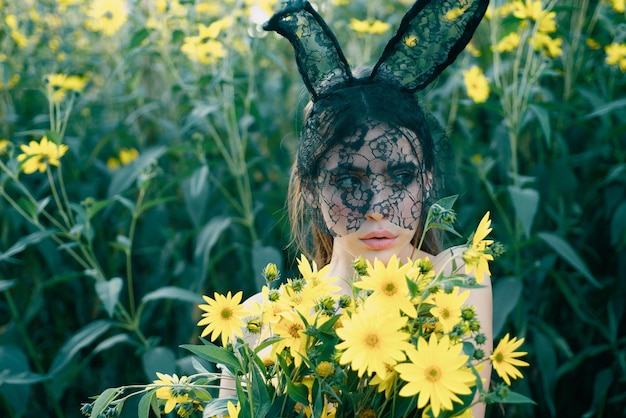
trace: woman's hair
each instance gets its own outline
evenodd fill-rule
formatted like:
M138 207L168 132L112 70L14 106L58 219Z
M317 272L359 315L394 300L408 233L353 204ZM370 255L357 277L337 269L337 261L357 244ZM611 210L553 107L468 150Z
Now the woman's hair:
M433 180L433 184L426 185L421 217L423 219L441 187L441 176L436 166L437 154L437 144L434 142L429 123L414 94L390 85L362 82L348 87L336 90L331 94L309 103L304 112L304 126L300 136L296 160L291 175L288 194L288 209L291 226L292 242L303 253L321 265L327 264L330 260L333 248L333 237L326 227L319 205L310 205L306 198L315 194L316 180L319 174L319 159L335 145L352 136L368 121L411 131L414 135L407 136L416 155L420 155L424 170ZM433 234L429 231L422 247L424 251L437 254L441 249L440 241L437 234ZM419 241L421 234L421 223L414 240Z

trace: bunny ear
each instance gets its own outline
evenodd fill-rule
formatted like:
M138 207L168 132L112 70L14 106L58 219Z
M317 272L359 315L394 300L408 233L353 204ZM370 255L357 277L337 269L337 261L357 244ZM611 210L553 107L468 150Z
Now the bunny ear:
M489 0L418 0L405 15L396 34L388 43L369 77L374 80L393 80L410 92L414 92L425 87L454 61L470 40L487 9Z
M353 78L348 63L340 47L336 38L322 18L313 8L308 1L296 0L286 2L286 6L274 15L263 27L266 31L275 31L288 39L294 48L299 71L306 86L315 101L318 97L340 85L347 85Z

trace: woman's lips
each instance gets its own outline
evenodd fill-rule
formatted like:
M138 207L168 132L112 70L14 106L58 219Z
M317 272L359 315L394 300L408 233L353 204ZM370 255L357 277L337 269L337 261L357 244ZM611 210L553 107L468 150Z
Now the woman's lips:
M374 231L364 235L360 239L363 244L369 248L375 250L384 250L390 248L395 243L397 236L388 231Z

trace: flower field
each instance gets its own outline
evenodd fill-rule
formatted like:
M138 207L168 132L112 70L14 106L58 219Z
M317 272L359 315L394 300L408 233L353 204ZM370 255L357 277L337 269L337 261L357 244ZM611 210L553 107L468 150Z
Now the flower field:
M297 250L290 245L285 200L304 105L309 101L287 41L260 27L279 6L278 0L25 0L0 2L0 404L1 417L79 417L82 406L107 388L161 381L191 375L199 360L182 347L200 343L203 295L254 294L265 284L263 270L273 262L285 280L298 273ZM484 213L490 211L494 238L505 250L491 266L494 294L494 337L505 340L500 356L526 352L522 380L504 372L513 390L537 402L490 406L489 417L612 417L626 414L626 14L624 0L493 0L486 17L461 57L419 96L422 105L446 131L452 151L448 169L450 194L458 194L456 228L467 237ZM321 0L312 2L335 32L352 67L373 64L412 1ZM137 407L126 405L122 416L136 416ZM502 382L502 375L493 371L492 383Z

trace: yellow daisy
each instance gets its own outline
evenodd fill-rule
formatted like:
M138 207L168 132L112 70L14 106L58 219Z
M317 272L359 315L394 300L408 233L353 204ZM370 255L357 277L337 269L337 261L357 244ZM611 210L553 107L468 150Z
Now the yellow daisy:
M226 296L214 292L215 300L207 296L202 296L207 303L198 306L206 312L202 314L203 318L198 322L198 326L206 326L201 335L203 337L211 333L211 341L215 340L221 335L222 345L226 345L228 341L234 340L236 336L242 336L242 330L245 325L243 318L248 314L247 309L240 303L244 292L239 292L232 296L230 290Z
M32 141L27 145L24 144L19 147L23 153L17 156L17 161L22 163L22 169L25 174L31 174L36 171L45 172L48 166L49 165L56 166L60 165L60 158L68 151L68 146L63 144L59 145L51 141L50 142L46 136L43 136L40 142Z
M429 402L435 416L438 416L441 410L453 410L453 402L461 402L457 395L466 395L471 393L471 388L475 383L475 377L471 370L465 366L469 356L462 354L462 344L455 344L451 345L449 337L445 335L440 341L432 334L428 342L421 336L418 341L417 350L413 349L406 352L411 362L399 364L395 368L401 379L408 383L400 389L399 396L411 397L418 394L417 408L424 408Z
M412 347L407 341L409 335L401 330L407 322L407 318L399 315L386 315L381 313L388 311L368 301L361 310L349 317L342 320L342 327L335 330L342 342L337 345L337 350L344 350L339 360L340 364L350 364L351 368L358 372L359 378L366 373L370 374L375 373L382 377L386 376L388 368L405 359L404 351Z
M119 31L126 21L128 17L128 13L125 2L124 0L94 0L91 4L88 14L89 20L85 23L88 29L95 32L101 32L107 36L111 36Z
M311 293L314 297L337 292L342 288L332 284L339 280L337 277L326 277L330 269L330 264L318 270L317 265L314 260L311 264L308 259L302 254L301 257L298 261L298 269L306 283L304 291Z
M464 252L462 256L465 263L465 273L469 274L473 271L476 280L480 283L487 277L491 275L489 268L488 262L494 259L491 254L485 252L492 243L493 245L493 240L484 240L493 228L490 227L491 221L489 218L491 212L487 212L481 220L477 228L472 237L472 241L468 247Z
M153 381L153 385L147 387L157 387L156 394L157 399L161 399L166 400L164 411L165 415L169 413L179 404L183 404L192 401L188 394L190 384L187 376L181 376L180 378L175 374L171 376L157 372L157 376L159 379Z
M461 308L463 304L469 296L469 291L465 291L459 294L458 288L455 288L452 293L439 292L431 296L430 303L434 303L435 307L431 308L430 312L438 321L441 325L444 333L451 332L454 326L460 322L462 318L462 313Z
M302 362L302 357L306 355L307 345L309 338L306 333L306 326L301 317L297 312L291 311L281 313L281 319L273 327L274 334L282 339L272 345L272 358L277 353L281 352L285 349L289 349L291 357L292 357L297 368ZM314 319L309 317L307 321L314 322Z
M484 103L489 97L490 92L489 81L479 66L473 66L467 70L463 71L464 82L468 96L476 103Z
M510 340L508 332L497 346L490 358L494 368L498 375L505 381L507 385L511 385L510 378L523 378L522 373L515 367L529 366L527 362L517 359L520 357L527 354L526 352L516 352L515 350L520 347L524 340L524 338L517 340L517 336Z
M409 296L409 291L407 281L407 273L411 269L412 265L408 263L401 266L397 257L393 255L386 266L379 260L375 258L373 267L368 261L367 274L359 281L354 283L354 287L373 291L368 298L372 304L376 305L381 312L397 312L398 309L407 315L414 318L417 316L417 312Z

